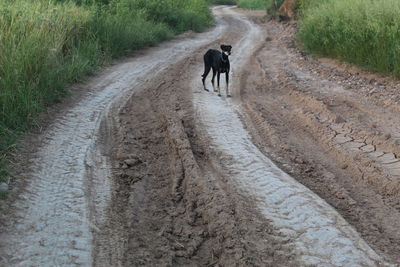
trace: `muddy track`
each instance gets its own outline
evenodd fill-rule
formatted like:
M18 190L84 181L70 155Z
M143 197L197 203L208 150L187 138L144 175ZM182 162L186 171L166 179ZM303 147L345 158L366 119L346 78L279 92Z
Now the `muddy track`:
M332 62L324 63L303 56L294 43L292 26L266 20L259 14L226 7L218 7L213 9L218 22L215 28L206 33L189 35L146 51L141 55L116 65L83 86L88 93L62 111L38 139L38 149L30 153L31 161L24 175L32 178L18 189L19 199L9 203L10 218L2 218L0 249L0 265L35 266L83 265L108 266L248 266L379 266L399 263L399 240L397 223L399 219L398 182L399 172L396 111L398 106L390 80L351 70ZM210 47L217 47L222 43L232 44L233 48L232 100L201 90L202 54Z
M399 88L396 81L363 71L351 66L325 59L319 61L304 55L297 47L294 36L294 27L270 21L264 25L268 38L266 44L259 49L250 63L252 72L244 73L241 82L241 97L244 109L243 117L258 146L288 172L323 198L340 212L342 216L358 230L363 238L377 251L399 265L399 236L397 232L400 212L399 199L398 121L396 115L398 108L398 100L394 92Z

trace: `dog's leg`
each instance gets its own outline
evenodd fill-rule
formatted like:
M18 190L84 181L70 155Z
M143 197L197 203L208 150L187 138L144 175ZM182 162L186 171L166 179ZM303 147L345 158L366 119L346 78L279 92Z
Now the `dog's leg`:
M211 67L209 65L208 67L206 63L205 65L205 70L203 75L202 76L202 81L204 90L208 91L210 91L206 88L205 83L206 78L210 71Z
M226 93L227 97L231 97L230 93L229 92L229 74L230 73L226 72Z
M217 77L217 86L218 96L221 96L220 89L220 73L218 70Z
M216 92L215 83L214 84L216 73L216 71L213 67L212 71L213 69L213 76L211 82L212 80L213 90L215 92Z

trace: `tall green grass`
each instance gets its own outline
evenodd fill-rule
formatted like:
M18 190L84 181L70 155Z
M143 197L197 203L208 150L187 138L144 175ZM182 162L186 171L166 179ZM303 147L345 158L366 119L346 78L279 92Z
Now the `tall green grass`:
M238 4L237 2L238 7L247 9L258 10L265 10L266 8L266 6L267 0L238 0Z
M245 9L262 10L266 10L268 15L276 15L279 8L284 1L285 0L238 0L238 7L245 8Z
M333 0L297 0L296 4L297 6L299 11L305 11L312 7L314 8L318 8L319 5L327 3Z
M305 48L309 51L315 54L337 58L356 64L370 70L384 73L400 77L400 1L394 0L354 0L350 1L344 0L308 0L318 3L315 5L309 5L302 11L302 15L298 37L303 43Z
M0 182L4 180L7 174L5 170L5 158L14 147L19 135L34 125L36 116L52 103L60 101L67 93L66 85L78 81L84 76L93 73L98 67L111 59L170 38L175 34L188 30L200 31L211 24L212 20L206 0L77 0L73 1L25 0L0 0Z
M245 9L262 10L266 10L268 14L272 15L276 15L276 13L280 6L284 1L285 0L238 0L238 7L245 8Z

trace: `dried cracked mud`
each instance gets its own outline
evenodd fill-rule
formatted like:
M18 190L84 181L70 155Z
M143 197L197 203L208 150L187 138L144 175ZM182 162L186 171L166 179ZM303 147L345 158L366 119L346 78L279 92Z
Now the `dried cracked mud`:
M344 266L398 266L400 262L400 198L399 193L400 165L400 134L398 82L390 78L378 76L330 59L315 59L304 54L296 43L294 25L266 19L262 13L221 6L213 9L217 22L215 28L200 34L188 33L107 68L103 73L78 86L74 95L49 115L48 126L25 140L26 148L20 148L18 179L13 180L11 198L1 203L0 266L6 266ZM234 97L230 98L203 91L200 76L203 68L202 56L208 48L218 48L221 43L233 45L231 90Z

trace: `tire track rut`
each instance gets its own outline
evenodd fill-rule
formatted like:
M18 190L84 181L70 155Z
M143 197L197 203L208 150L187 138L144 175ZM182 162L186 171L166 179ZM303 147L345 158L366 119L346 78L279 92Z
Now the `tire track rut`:
M259 151L244 128L237 114L240 110L240 104L235 104L227 99L220 99L208 93L194 93L194 104L201 122L205 125L213 150L219 151L218 160L223 170L229 174L231 178L244 193L255 198L257 207L264 216L289 240L297 254L296 259L303 265L322 265L341 266L345 265L358 266L377 266L383 263L383 259L378 256L360 237L354 229L331 207L313 193L282 171ZM264 39L259 28L246 19L247 32L238 43L233 44L234 49L247 52L233 57L232 64L239 75L233 76L233 84L240 84L240 66L245 66L251 55L257 50L258 46ZM241 90L237 86L233 89L236 94ZM191 87L198 88L197 81Z
M263 26L270 36L264 46L259 49L250 63L252 72L245 72L241 80L241 97L244 104L244 121L258 146L276 162L299 181L311 189L333 206L361 235L373 249L390 261L398 263L398 246L400 241L397 229L399 214L397 159L398 152L396 111L398 107L394 100L387 97L395 89L393 81L365 73L353 67L344 67L336 62L323 63L307 56L297 48L294 36L294 26L270 21Z
M0 245L2 265L24 266L28 265L43 266L92 265L93 260L92 255L94 234L104 220L105 209L108 205L111 192L110 167L107 144L111 140L105 140L109 128L113 128L114 123L113 115L143 80L150 79L205 43L209 42L207 38L215 38L225 26L220 24L211 31L200 35L192 39L177 40L166 43L159 48L150 49L142 56L110 68L105 74L95 78L85 85L86 95L71 108L65 111L64 115L60 115L41 137L42 142L34 155L29 167L31 173L25 174L29 179L29 183L11 208L14 212L3 226Z

